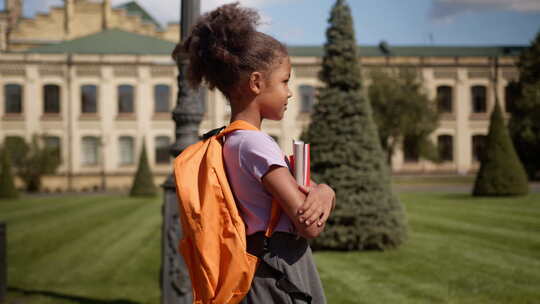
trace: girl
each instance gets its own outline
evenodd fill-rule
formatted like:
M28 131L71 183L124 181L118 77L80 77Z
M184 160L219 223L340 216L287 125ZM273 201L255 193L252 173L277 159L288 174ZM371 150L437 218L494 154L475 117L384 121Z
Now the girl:
M262 261L259 265L250 289L242 303L326 303L320 280L313 261L312 254L306 239L313 238L322 232L325 222L334 206L335 193L328 185L312 183L310 189L298 187L290 170L285 156L275 141L268 135L260 131L249 130L239 130L225 136L223 154L227 176L246 227L249 252L260 257ZM254 126L259 130L263 119L282 120L288 101L292 95L288 86L291 70L291 63L285 46L272 37L256 30L259 18L256 11L240 7L237 3L222 6L200 18L183 44L181 49L189 55L188 79L195 88L205 81L211 89L218 88L229 101L232 109L231 122L242 120ZM268 239L263 236L270 218L272 201L275 197L283 211L272 236Z

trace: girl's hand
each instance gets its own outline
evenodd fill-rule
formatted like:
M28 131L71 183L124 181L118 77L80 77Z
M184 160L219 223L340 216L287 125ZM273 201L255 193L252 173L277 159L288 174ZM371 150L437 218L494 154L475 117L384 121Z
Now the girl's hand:
M318 236L324 229L324 222L327 218L329 213L328 209L328 205L332 205L333 197L333 191L326 185L320 185L313 187L315 189L304 189L304 192L300 189L295 179L288 168L277 166L272 166L266 174L262 177L262 181L265 188L280 204L284 211L291 220L295 228L298 235L308 239L312 239ZM314 212L314 207L320 207L324 206L319 214L314 216L313 222L308 225L304 222L300 222L299 210L302 209L304 217L307 212ZM321 225L312 225L320 218ZM327 217L321 217L325 213ZM312 197L307 199L308 195ZM311 206L308 211L308 205ZM313 182L312 185L317 185Z
M303 186L299 186L299 188L303 193L307 195L306 199L302 205L298 210L299 221L305 225L309 226L317 222L317 226L321 227L325 223L334 207L335 199L335 193L327 184L314 184L314 186L307 187Z

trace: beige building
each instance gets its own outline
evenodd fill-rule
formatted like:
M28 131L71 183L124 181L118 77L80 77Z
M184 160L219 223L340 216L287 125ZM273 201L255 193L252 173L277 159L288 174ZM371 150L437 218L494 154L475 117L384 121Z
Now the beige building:
M74 39L92 34L108 29L119 29L130 32L154 37L174 42L178 40L180 27L178 23L171 23L163 27L135 1L129 1L117 7L111 7L111 0L64 0L65 5L60 7L51 7L48 13L39 13L33 18L26 18L22 17L23 0L4 0L4 11L0 13L0 50L7 51L23 51L28 49Z
M43 186L47 190L125 189L130 186L141 148L144 142L157 183L161 183L170 171L168 147L174 140L174 125L170 113L176 100L176 66L169 57L179 34L178 25L172 24L163 29L137 2L129 2L112 9L109 1L67 0L65 6L51 8L50 12L31 19L21 18L22 0L5 0L5 11L0 13L0 47L0 143L23 139L29 141L34 133L46 135L46 144L60 147L62 162L57 174L46 178ZM384 50L377 47L359 47L363 76L371 69L412 67L417 69L429 94L443 113L440 127L431 135L446 161L438 165L418 159L413 151L399 150L392 161L395 173L436 173L467 174L475 171L478 166L477 155L482 146L488 127L488 116L494 105L496 93L504 109L511 100L505 85L518 76L514 64L521 47L391 47ZM290 153L290 144L308 124L311 108L316 99L316 87L321 84L317 78L323 47L290 47L293 74L290 85L294 95L284 119L278 122L265 121L262 128L278 141L286 153ZM204 96L206 113L200 128L200 133L228 123L230 113L226 100L217 92L209 92ZM366 76L364 83L370 83Z

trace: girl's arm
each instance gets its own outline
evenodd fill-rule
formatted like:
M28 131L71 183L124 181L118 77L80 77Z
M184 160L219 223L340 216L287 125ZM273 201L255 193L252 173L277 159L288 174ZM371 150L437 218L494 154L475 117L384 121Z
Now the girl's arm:
M307 222L315 224L316 221L319 226L324 224L335 207L335 194L333 190L328 185L324 184L317 184L312 181L309 187L303 186L299 186L299 189L307 196L302 206L299 208L298 213L299 220L302 222L309 221ZM329 192L333 194L332 200L332 204L328 210L328 206L322 208L320 207L325 205L324 202L321 202L321 197L324 201L324 192Z
M304 218L299 212L305 201L307 196L299 188L293 176L287 168L279 166L272 166L263 177L262 180L264 187L279 201L282 208L292 221L296 229L298 234L308 239L317 237L324 229L324 221L319 225L312 225L316 221L311 218ZM326 214L326 219L333 203L334 197L334 193L332 189L325 185L317 185L317 193L313 192L311 200L315 202L309 210L315 214ZM299 220L302 218L304 221Z

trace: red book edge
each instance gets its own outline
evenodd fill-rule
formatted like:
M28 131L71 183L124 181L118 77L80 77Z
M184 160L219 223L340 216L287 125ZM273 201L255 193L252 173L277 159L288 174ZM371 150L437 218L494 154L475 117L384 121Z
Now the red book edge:
M306 170L305 174L306 178L306 182L305 183L308 188L310 185L310 144L306 144L305 146L306 154L306 158L305 156L306 162Z

